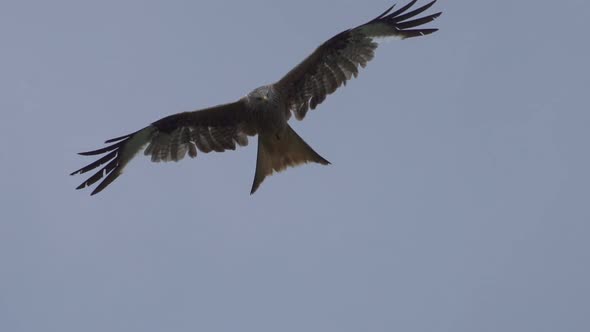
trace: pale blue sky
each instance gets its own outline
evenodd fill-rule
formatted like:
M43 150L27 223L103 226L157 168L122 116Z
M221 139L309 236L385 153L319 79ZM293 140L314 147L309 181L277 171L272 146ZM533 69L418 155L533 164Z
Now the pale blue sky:
M588 38L589 1L440 1L429 12L445 12L432 26L441 30L428 37L383 43L369 67L305 119L291 124L309 144L334 165L300 167L268 178L254 196L248 195L255 167L255 138L248 147L229 153L204 155L175 164L152 164L145 158L136 159L117 182L96 197L73 189L85 178L66 175L91 160L74 153L100 147L103 141L138 129L163 116L235 100L256 87L278 79L328 37L376 16L393 3L384 0L212 1L3 1L0 5L2 171L0 175L0 332L115 331L581 331L590 331L590 174L588 88L590 84L590 44Z

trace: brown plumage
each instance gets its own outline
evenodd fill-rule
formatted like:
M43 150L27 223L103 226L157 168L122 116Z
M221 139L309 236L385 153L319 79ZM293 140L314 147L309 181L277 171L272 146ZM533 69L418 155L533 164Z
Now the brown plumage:
M238 101L201 110L175 114L161 119L134 133L106 141L108 147L79 154L87 156L107 154L96 161L70 174L82 174L107 164L76 188L80 189L92 185L107 176L93 191L92 195L101 191L116 179L131 159L146 146L144 154L151 157L151 161L178 161L188 154L192 159L200 152L207 153L212 151L221 152L248 144L248 136L258 135L258 157L251 193L255 192L266 176L303 163L312 162L326 165L330 163L312 149L287 123L292 113L299 120L304 118L309 109L315 109L326 97L353 77L357 77L359 68L364 68L373 57L377 45L375 38L390 37L407 38L431 34L438 29L414 29L437 18L441 13L415 18L434 4L436 0L414 10L408 11L418 0L414 0L394 12L394 5L374 19L358 27L341 32L324 43L276 83L257 88Z

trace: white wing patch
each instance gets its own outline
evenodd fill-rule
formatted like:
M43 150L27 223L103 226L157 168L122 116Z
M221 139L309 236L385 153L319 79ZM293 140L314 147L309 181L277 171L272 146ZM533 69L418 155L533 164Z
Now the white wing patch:
M151 138L157 130L154 126L151 125L139 131L132 136L121 148L119 160L119 166L121 171L130 160L134 158L136 154L140 151L149 143Z

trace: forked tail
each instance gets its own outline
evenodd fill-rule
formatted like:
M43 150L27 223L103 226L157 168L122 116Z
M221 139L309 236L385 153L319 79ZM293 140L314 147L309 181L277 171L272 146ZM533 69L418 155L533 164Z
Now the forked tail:
M251 195L256 191L264 179L275 172L279 172L289 167L293 167L304 163L313 162L325 165L331 164L316 152L288 125L285 132L279 139L273 134L259 134L257 160L255 175L251 191Z

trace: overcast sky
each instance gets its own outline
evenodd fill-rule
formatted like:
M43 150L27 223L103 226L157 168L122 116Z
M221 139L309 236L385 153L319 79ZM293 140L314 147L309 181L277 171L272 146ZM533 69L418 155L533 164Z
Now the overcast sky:
M382 43L369 67L300 122L290 122L300 135L333 165L305 165L267 178L256 194L249 196L256 159L256 138L247 147L233 152L203 155L171 164L153 164L146 158L137 158L113 185L96 197L73 189L86 178L67 174L93 160L75 153L101 147L104 140L132 132L164 116L232 101L258 86L277 80L330 36L373 18L393 3L383 0L213 1L1 1L0 6L0 99L2 144L0 182L0 332L57 331L274 331L590 331L590 137L589 128L590 44L587 37L590 1L440 1L427 13L445 12L429 26L441 29L428 37Z

